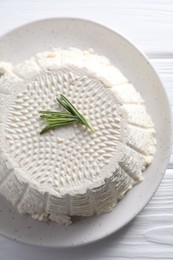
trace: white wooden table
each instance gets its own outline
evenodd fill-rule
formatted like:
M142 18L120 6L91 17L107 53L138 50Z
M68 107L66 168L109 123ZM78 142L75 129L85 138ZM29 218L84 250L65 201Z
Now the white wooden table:
M168 95L171 107L173 112L173 0L141 0L85 0L22 0L0 0L0 35L15 27L24 23L43 18L62 16L79 17L88 19L102 23L122 33L142 49L148 56L161 77ZM66 250L61 250L31 247L0 237L0 260L37 260L52 260L56 259L71 260L81 259L85 260L90 259L117 259L121 260L126 259L173 259L173 160L173 153L169 165L164 178L158 190L153 198L146 208L127 226L117 233L101 241L85 247Z

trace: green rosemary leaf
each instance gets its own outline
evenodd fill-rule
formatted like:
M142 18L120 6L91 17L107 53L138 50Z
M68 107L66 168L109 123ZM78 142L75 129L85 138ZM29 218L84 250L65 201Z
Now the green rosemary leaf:
M42 134L57 127L63 126L75 123L76 122L62 122L60 123L56 123L50 124L43 129L40 133L41 134Z
M56 116L63 115L70 115L70 114L66 112L62 112L50 111L39 111L40 114L49 115L58 115Z
M59 115L42 115L39 117L46 119L51 119L66 118L77 118L77 117L70 114L61 114Z
M60 98L61 97L60 101L64 103L65 103L68 108L68 111L71 111L72 114L75 115L80 118L80 119L84 124L85 125L93 131L93 130L89 124L86 118L80 113L79 112L67 98L62 94L61 94Z
M48 125L39 133L42 134L48 131L57 127L75 123L81 124L87 126L90 130L94 131L88 122L88 121L74 106L65 96L61 94L60 97L60 98L55 99L69 112L65 112L47 111L40 111L41 114L43 114L39 116L46 121L43 123Z
M64 99L63 101L61 97L58 99L59 98L55 99L67 110L70 114L74 115L73 111L65 101L64 103Z
M61 123L66 122L79 122L79 119L75 118L58 118L56 119L48 119L44 122L51 123L60 123L63 122Z

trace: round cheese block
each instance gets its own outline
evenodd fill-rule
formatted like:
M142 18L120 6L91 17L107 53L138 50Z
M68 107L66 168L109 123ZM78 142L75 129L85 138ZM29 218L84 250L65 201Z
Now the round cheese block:
M80 216L84 217L109 212L132 186L143 179L143 171L152 161L156 145L155 132L152 120L146 111L144 101L141 96L117 68L110 64L109 60L92 52L92 50L82 51L78 49L71 48L67 50L57 49L48 52L40 53L26 61L15 66L7 65L7 70L4 62L1 69L0 86L0 191L21 213L28 213L34 218L41 220L48 219L53 220L61 224L70 224L74 216ZM44 126L39 114L39 110L63 111L63 107L55 100L61 94L65 95L76 108L89 120L94 132L84 126L77 124L69 125L57 128L42 135L40 133Z

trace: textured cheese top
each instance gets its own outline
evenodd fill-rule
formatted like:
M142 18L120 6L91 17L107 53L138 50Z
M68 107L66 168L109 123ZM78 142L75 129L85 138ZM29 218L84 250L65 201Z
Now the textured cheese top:
M2 74L0 81L0 129L1 133L0 140L0 169L0 192L18 208L20 213L30 213L33 217L41 219L48 218L61 223L70 223L70 216L88 216L109 211L126 192L136 183L142 180L142 172L152 160L155 149L154 127L151 118L147 113L141 96L122 74L118 69L111 65L105 57L99 56L89 51L82 51L72 48L68 50L57 49L51 52L42 53L12 68L7 63L7 71L4 63L0 67ZM94 129L94 134L84 126L72 125L51 130L43 135L39 134L43 126L39 116L39 110L52 110L61 111L62 107L54 100L62 93L69 99L82 114L86 116Z

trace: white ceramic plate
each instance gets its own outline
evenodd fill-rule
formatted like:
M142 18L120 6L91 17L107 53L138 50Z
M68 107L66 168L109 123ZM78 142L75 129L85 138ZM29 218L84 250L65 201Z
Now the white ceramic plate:
M145 173L145 180L141 183L132 189L111 213L96 217L86 218L75 223L68 227L61 226L54 222L48 223L33 220L28 216L21 216L17 212L1 195L0 200L0 233L10 238L30 244L52 247L65 247L85 244L102 238L116 231L122 227L135 217L147 203L151 198L156 190L165 172L171 149L171 119L169 105L162 85L156 73L144 55L126 39L119 34L103 26L89 21L77 19L60 18L39 21L25 25L14 30L5 35L0 38L0 60L9 61L15 64L28 58L38 52L48 50L51 46L67 48L73 46L82 49L94 48L95 52L109 58L113 64L120 68L125 75L135 86L138 91L140 91L146 102L147 109L152 117L156 128L157 136L157 150L153 162L148 168Z

